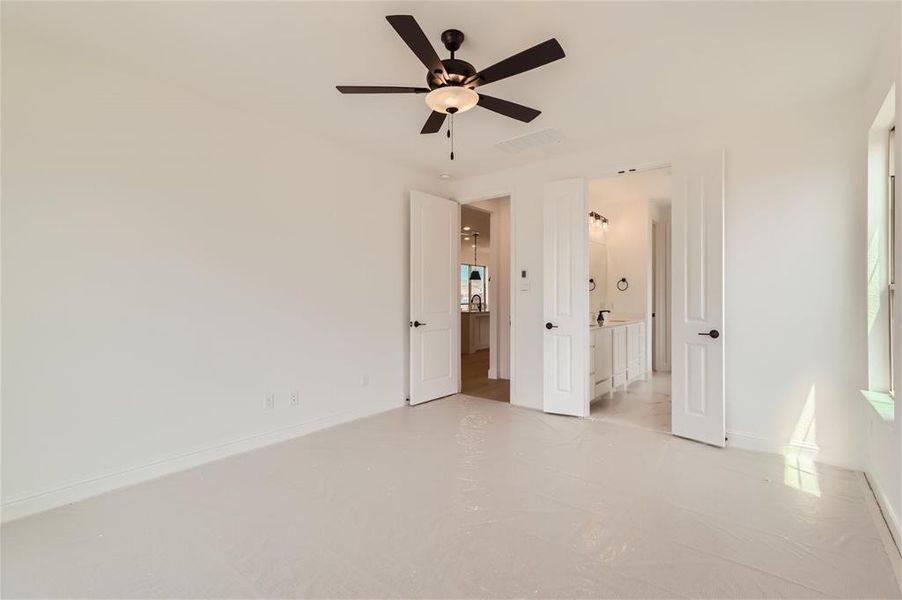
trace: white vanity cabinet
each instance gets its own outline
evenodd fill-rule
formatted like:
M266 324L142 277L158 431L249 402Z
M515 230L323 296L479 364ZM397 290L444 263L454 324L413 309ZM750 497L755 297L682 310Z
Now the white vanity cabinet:
M595 399L633 381L647 377L647 355L646 324L642 321L616 322L602 327L592 327L590 331L590 349L589 382L590 398Z
M646 331L644 322L627 325L626 329L627 343L627 381L632 381L646 378Z
M611 391L613 387L612 377L613 373L612 364L612 329L596 328L590 332L590 374L589 389L593 399Z
M612 358L613 387L618 387L627 383L627 360L628 344L627 327L617 327L612 330L613 343Z

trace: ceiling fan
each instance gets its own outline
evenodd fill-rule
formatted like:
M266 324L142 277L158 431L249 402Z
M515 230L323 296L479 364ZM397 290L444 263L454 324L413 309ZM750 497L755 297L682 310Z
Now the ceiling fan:
M432 110L420 134L436 133L440 130L447 116L466 111L477 105L500 114L528 123L537 117L541 111L515 103L476 92L475 88L525 72L563 58L565 54L559 42L552 38L479 71L467 62L454 57L464 40L464 33L455 29L446 30L441 35L442 42L450 54L450 59L441 59L412 15L392 15L385 18L428 70L426 76L427 87L383 86L337 86L338 91L344 94L426 94L426 103ZM453 141L451 127L447 134ZM451 157L453 161L453 144Z

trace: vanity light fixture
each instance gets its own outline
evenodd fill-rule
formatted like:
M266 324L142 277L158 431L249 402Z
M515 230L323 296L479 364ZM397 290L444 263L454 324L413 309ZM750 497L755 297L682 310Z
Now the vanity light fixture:
M597 228L601 228L606 231L607 231L609 224L609 219L602 215L592 210L588 215L590 225Z
M461 229L463 229L463 231L470 231L471 229L471 227L469 226L465 226Z

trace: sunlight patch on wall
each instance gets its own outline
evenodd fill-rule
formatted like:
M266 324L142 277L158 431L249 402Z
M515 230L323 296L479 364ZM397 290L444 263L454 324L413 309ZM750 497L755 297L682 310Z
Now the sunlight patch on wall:
M816 395L815 384L810 389L788 444L784 450L784 484L818 497L821 495L819 486L817 469L815 461L818 451L816 439Z

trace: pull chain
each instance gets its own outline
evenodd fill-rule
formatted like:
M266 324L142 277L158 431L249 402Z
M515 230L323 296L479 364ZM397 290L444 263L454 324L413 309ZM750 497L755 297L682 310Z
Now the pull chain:
M453 162L454 158L454 136L453 134L454 116L455 115L451 114L449 120L448 136L450 139L450 143L451 149L450 154L450 158Z

